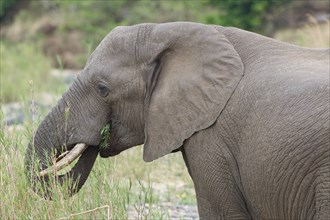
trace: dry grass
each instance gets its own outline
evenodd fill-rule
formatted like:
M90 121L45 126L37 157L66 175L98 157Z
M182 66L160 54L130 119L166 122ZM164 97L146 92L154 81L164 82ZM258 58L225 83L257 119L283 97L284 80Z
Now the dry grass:
M287 29L279 31L275 34L275 38L280 40L283 41L301 46L307 47L318 48L329 48L330 46L330 21L328 20L327 22L319 24L316 21L312 16L309 16L309 22L307 23L302 27L294 29Z
M130 149L115 157L106 159L98 158L88 180L85 185L78 194L69 199L65 199L65 193L61 187L53 185L56 191L56 195L52 201L47 201L41 198L31 190L24 172L24 155L27 144L36 125L27 122L22 129L8 128L2 125L0 133L0 193L1 197L0 202L0 219L122 219L127 219L127 211L130 207L141 213L147 207L158 207L158 204L165 202L173 204L196 204L194 193L193 184L188 174L180 153L172 154L151 163L145 163L142 158L142 147L140 146ZM140 219L159 219L165 217L167 213L158 208L150 209L148 214L140 214Z

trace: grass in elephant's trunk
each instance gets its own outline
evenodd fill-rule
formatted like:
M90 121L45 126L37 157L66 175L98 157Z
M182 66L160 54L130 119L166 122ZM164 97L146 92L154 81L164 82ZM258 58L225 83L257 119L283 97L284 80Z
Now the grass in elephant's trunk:
M79 143L74 146L74 148L69 151L66 151L53 160L53 165L44 170L42 170L39 174L40 177L44 177L52 173L56 175L57 172L63 169L68 166L76 160L89 146L83 143ZM102 140L98 148L102 149L107 148L109 139L110 137L110 128L111 130L110 124L108 124L101 130Z
M42 199L32 190L30 190L30 184L27 178L23 178L25 173L24 166L25 149L31 137L26 135L31 126L24 126L26 130L22 130L4 127L0 131L0 186L0 193L1 197L0 202L0 219L24 219L28 218L37 219L57 219L67 217L75 213L93 209L106 205L110 205L110 219L126 219L131 216L127 211L128 207L142 209L146 203L150 204L151 199L145 200L144 194L153 190L152 200L156 202L163 203L182 204L196 204L193 187L193 184L189 177L180 154L174 154L163 159L156 161L151 165L144 162L141 156L142 152L142 147L133 148L111 159L97 159L87 182L79 193L69 199L68 198L66 185L70 185L70 179L62 186L56 183L56 178L53 174L50 185L53 193L53 197L51 202ZM107 212L104 208L91 212L83 213L73 218L98 219L107 219ZM150 211L148 215L150 219L161 219L161 214L164 213L163 217L167 215L167 209L162 212L158 208ZM38 190L43 190L39 181L37 185ZM149 187L148 182L149 177L153 187ZM70 169L70 166L60 172L62 173ZM152 189L159 186L160 191ZM37 167L37 160L33 162Z
M55 159L54 164L54 165L40 172L40 176L43 177L50 174L52 172L56 174L57 171L59 171L69 165L76 159L87 149L88 145L82 143L78 143L72 150L62 153L58 158Z
M110 135L110 133L111 127L109 123L102 129L101 133L102 137L102 138L101 142L99 146L100 150L107 148L108 146Z

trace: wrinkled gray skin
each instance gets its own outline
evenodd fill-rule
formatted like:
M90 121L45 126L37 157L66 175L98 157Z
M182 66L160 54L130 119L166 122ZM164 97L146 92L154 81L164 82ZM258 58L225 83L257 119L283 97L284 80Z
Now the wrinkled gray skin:
M142 24L129 27L117 27L106 36L91 56L85 67L72 86L41 124L36 133L33 144L29 145L26 156L27 173L31 175L31 151L41 160L40 166L44 169L49 161L48 153L54 150L60 155L62 145L69 149L76 143L85 143L91 145L70 173L78 183L78 188L70 188L72 194L78 191L86 180L98 153L102 157L110 157L136 145L144 144L144 161L151 161L174 151L181 151L195 186L200 217L207 219L329 219L330 215L329 86L329 50L303 48L281 42L239 29L190 23L177 22L161 24ZM99 149L102 129L108 122L111 126L109 145L106 149ZM70 117L64 118L66 108Z

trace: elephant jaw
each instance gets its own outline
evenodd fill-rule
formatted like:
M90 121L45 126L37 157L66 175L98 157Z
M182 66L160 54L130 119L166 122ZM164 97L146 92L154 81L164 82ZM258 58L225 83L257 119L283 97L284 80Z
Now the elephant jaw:
M78 143L80 144L76 144L74 148L71 150L63 153L57 158L56 159L51 167L46 168L48 169L42 170L39 174L39 176L43 177L51 173L56 173L56 172L61 170L67 166L69 165L83 153L88 147L88 145L83 143Z

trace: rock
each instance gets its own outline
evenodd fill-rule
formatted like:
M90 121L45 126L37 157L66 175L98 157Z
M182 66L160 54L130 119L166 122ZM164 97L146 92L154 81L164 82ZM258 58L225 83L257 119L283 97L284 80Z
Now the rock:
M71 85L77 76L80 72L80 70L74 70L66 69L62 70L56 69L52 69L50 73L50 75L57 78L61 78L63 79L65 84L67 85Z
M1 108L3 112L4 116L4 120L7 126L15 125L16 124L21 124L23 123L25 118L22 108L21 104L17 102L13 103L11 103L2 105Z
M15 125L20 125L24 123L28 118L33 121L37 121L36 120L40 115L42 111L47 111L51 108L52 104L50 103L45 104L37 101L34 101L33 105L30 105L30 107L25 107L23 103L13 102L15 103L9 103L1 105L1 110L3 114L5 125L9 127Z

